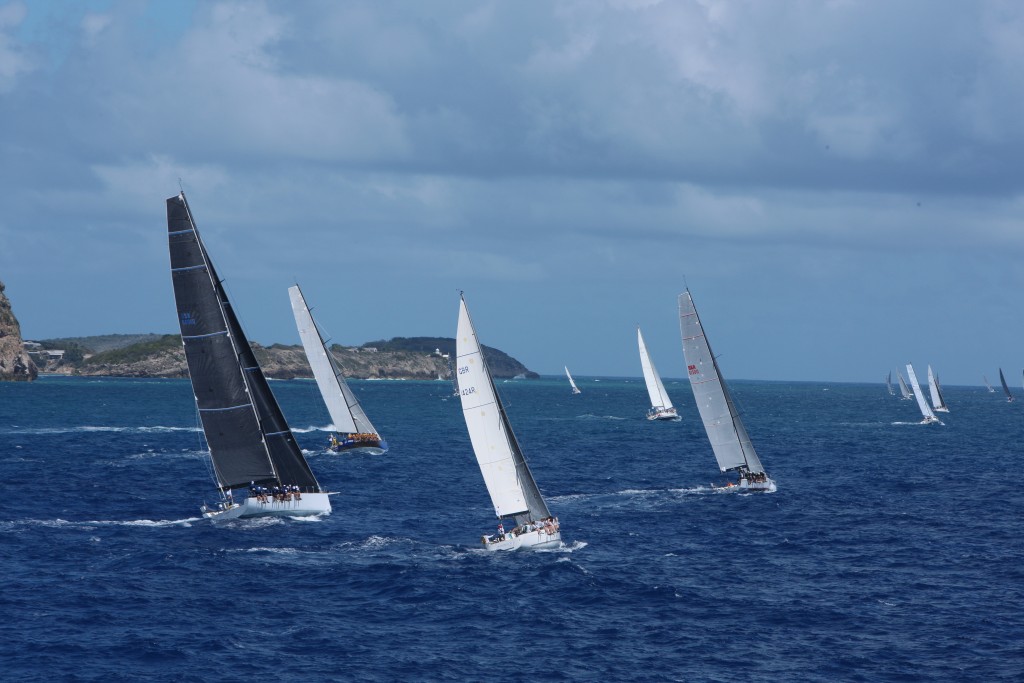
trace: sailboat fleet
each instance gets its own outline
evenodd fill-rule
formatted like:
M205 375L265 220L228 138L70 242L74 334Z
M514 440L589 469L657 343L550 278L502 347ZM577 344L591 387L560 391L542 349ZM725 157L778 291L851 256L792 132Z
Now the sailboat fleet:
M218 501L201 506L202 516L215 521L267 516L308 516L331 514L330 493L321 487L299 447L257 361L199 233L183 191L166 201L171 274L181 336L199 420L205 437ZM454 394L459 396L470 444L498 521L496 532L481 534L480 543L487 551L556 548L563 542L559 520L552 514L534 478L497 390L464 297L460 292L454 365L450 365ZM734 476L713 488L746 492L773 492L778 489L759 458L710 345L689 289L677 298L684 361L701 421L720 471ZM297 329L321 396L334 424L327 448L333 452L383 454L389 449L348 384L297 283L288 290ZM927 365L928 398L924 393L912 363L905 366L909 384L899 369L895 373L902 398L914 398L922 415L921 424L942 424L935 413L950 413L937 372ZM643 375L650 402L646 418L653 421L680 420L638 328L637 341ZM998 375L1007 401L1014 401L1001 368ZM567 366L564 370L573 396L581 394ZM891 370L885 378L887 393L895 395ZM989 392L995 391L984 377Z

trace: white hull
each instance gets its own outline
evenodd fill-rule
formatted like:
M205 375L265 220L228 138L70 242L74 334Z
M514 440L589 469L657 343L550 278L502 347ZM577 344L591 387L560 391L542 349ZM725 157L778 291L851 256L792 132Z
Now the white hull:
M253 497L249 497L222 510L201 508L203 517L216 521L222 521L234 519L269 516L282 516L295 517L310 516L330 513L332 508L328 497L330 493L303 493L300 500L280 501L269 500L266 504Z
M751 482L744 478L739 481L738 487L740 491L755 492L766 492L770 493L776 491L776 485L772 479L766 477L765 481L759 482Z
M936 408L933 408L934 412L939 412L948 413L950 412L949 408L945 407L940 407Z
M937 418L933 416L926 416L919 424L923 425L932 424L936 423L942 425L944 424Z
M485 549L490 551L513 550L521 548L537 549L558 548L561 544L560 530L550 534L542 529L521 534L517 536L512 534L506 534L504 540L493 541L489 542L484 537L483 544Z
M676 421L681 420L675 408L661 409L656 409L652 407L648 412L647 417L648 420L672 420Z

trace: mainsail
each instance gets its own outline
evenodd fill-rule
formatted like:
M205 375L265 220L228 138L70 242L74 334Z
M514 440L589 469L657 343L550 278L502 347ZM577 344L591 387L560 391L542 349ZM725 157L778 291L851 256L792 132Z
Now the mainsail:
M999 369L1000 380L1008 402L1013 402L1014 398L1009 389L1002 370Z
M550 517L550 513L536 484L513 432L487 366L464 299L461 295L456 342L456 371L461 402L467 427L474 451L497 516L501 518L514 518L517 525Z
M889 395L895 395L891 380L891 370L887 376L886 380L886 384Z
M564 366L566 375L571 386L571 393L575 395L576 394L580 394L581 390L577 386L574 381L567 367L568 366Z
M679 312L684 356L691 384L700 414L721 471L745 468L755 474L765 472L754 449L706 338L689 290L679 296Z
M911 392L908 386L901 373L897 371L898 380L901 392L902 398L909 400L911 397Z
M656 409L672 409L673 405L665 390L663 383L648 353L640 328L637 328L637 334L640 358L645 382L649 395L652 407Z
M983 380L987 389L989 393L994 393L995 391L987 379L987 376L983 375Z
M919 383L912 365L908 363L906 367L911 385L920 410L926 422L927 421L938 421L931 408L925 399Z
M934 410L941 412L948 412L948 408L944 402L937 375L934 374L929 364L927 370L931 402Z
M342 432L376 434L376 431L354 394L345 381L335 359L325 344L323 337L310 312L303 295L298 285L294 285L288 290L296 323L303 346L319 389L337 431Z
M222 490L245 487L254 481L262 485L297 485L310 492L319 492L320 488L296 442L260 368L199 235L183 192L166 200L171 272L183 345L198 410L213 464L218 487Z

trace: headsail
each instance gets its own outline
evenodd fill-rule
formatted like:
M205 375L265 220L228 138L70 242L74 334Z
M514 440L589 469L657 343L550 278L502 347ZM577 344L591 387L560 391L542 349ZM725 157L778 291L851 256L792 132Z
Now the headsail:
M764 471L729 392L705 335L691 296L688 290L679 296L679 312L684 356L691 384L700 414L721 471L745 468L756 474Z
M375 429L352 391L348 386L335 359L325 344L323 337L310 312L298 284L288 289L294 316L301 340L319 389L333 421L335 429L340 432L377 434Z
M665 389L662 381L647 350L640 328L638 327L637 332L638 344L643 373L652 408L670 409L674 407Z
M501 518L514 518L517 525L550 517L550 513L526 462L497 393L464 299L461 295L456 342L456 370L462 407L472 445L497 516Z
M319 492L320 488L298 447L236 316L197 230L183 192L166 201L171 272L182 339L196 402L213 463L218 486L223 489L246 487L251 483L299 485L308 491Z

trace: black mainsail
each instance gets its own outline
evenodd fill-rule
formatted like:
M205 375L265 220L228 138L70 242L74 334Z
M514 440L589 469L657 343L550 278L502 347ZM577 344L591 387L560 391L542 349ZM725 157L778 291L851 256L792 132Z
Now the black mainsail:
M210 451L218 486L221 490L246 487L252 482L267 486L296 485L309 492L321 492L319 485L297 445L228 299L225 291L199 235L183 192L166 200L171 273L182 339L199 415Z

